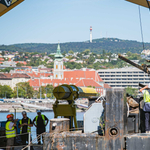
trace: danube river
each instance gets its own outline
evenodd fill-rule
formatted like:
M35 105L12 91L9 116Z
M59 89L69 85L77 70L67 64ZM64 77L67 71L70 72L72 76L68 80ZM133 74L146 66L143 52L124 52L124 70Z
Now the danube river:
M0 123L2 121L6 121L7 120L6 116L11 113L6 112L8 113L4 113L0 112ZM42 114L43 114L50 120L50 119L54 118L54 113L52 112L42 112ZM36 112L28 112L27 115L32 121L37 114ZM78 122L79 120L83 120L83 118L84 112L77 112L77 118ZM32 133L32 139L35 139L36 137L36 128L34 125L31 129ZM22 119L22 114L19 112L16 113L16 118L18 119ZM50 121L47 126L46 127L46 132L49 132L49 127Z

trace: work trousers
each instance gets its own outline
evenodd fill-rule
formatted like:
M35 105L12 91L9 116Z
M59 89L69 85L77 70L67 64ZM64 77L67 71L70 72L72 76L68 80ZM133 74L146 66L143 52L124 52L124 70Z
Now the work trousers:
M38 144L41 144L41 135L39 135L45 132L45 127L42 128L38 128L36 129L37 137ZM44 144L44 138L42 134L42 141Z
M26 141L27 143L28 141L28 138L29 134L28 133L26 134L23 133L23 135L21 135L22 144L25 145L27 145ZM32 146L29 148L32 150L34 150ZM32 141L31 137L30 138ZM26 150L28 149L27 147ZM28 144L29 144L30 143L28 143ZM25 146L24 145L24 147L25 147Z
M150 112L145 112L145 131L150 131Z

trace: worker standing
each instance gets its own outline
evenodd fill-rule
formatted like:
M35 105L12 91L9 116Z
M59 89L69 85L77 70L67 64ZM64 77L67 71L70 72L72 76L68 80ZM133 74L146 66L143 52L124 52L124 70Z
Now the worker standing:
M6 150L10 150L11 148L11 147L13 148L11 149L14 150L14 149L15 148L11 146L15 146L14 145L15 140L14 142L14 140L16 136L16 129L15 128L16 124L16 120L15 119L13 123L13 116L10 114L8 114L7 117L7 121L5 126L5 130L7 141L7 145Z
M34 118L33 123L35 125L36 129L37 136L38 144L41 144L41 138L40 134L41 134L46 131L45 127L47 126L49 120L48 119L45 115L41 114L41 111L39 110L37 110L37 116ZM44 143L44 139L42 134L42 140Z
M150 133L150 94L148 90L149 88L150 90L150 83L144 87L140 89L140 92L144 93L143 94L144 105L143 110L145 113L145 129L146 133Z
M31 128L33 125L33 123L31 119L27 117L27 115L26 111L23 111L22 113L23 117L19 122L20 134L22 134L21 137L23 146L24 144L25 146L27 141L28 142L29 131L30 132L31 132ZM33 150L33 148L31 145L31 150Z

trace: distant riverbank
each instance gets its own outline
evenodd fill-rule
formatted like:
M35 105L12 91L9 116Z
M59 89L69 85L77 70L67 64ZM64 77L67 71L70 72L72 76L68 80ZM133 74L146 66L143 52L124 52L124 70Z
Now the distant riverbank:
M16 112L14 111L19 112L21 112L25 110L25 111L30 112L36 112L37 108L38 109L40 108L26 107L20 105L22 104L18 103L0 103L0 112ZM39 104L32 104L32 105L44 107L50 108L52 111L53 107L53 104L49 103L41 103ZM84 112L84 109L77 109L77 112Z

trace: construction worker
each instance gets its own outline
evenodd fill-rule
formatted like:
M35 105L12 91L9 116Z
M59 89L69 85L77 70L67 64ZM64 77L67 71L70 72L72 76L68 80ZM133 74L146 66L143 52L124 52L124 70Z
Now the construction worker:
M140 89L140 92L143 93L143 97L144 103L143 111L145 112L145 129L146 133L150 133L150 94L148 89L150 89L150 83L144 87Z
M28 133L31 132L31 128L33 125L32 120L31 119L27 117L27 115L26 111L23 111L22 113L23 117L19 122L20 134L22 134L21 137L23 146L24 144L25 146L27 141L28 143L28 135L29 137ZM31 145L31 150L33 150L33 148Z
M14 150L14 149L15 148L11 146L15 146L14 145L14 140L16 136L16 128L15 130L16 123L16 119L13 123L13 116L10 114L8 114L7 117L7 121L5 126L5 130L7 141L7 145L6 150L10 150L11 148L11 147L13 148L11 149Z
M39 144L41 144L41 138L40 134L41 134L46 131L45 127L47 126L49 120L48 119L45 115L41 114L41 111L39 110L37 110L37 116L34 118L33 123L36 128L37 137L38 143ZM44 143L44 139L42 135L42 140Z

